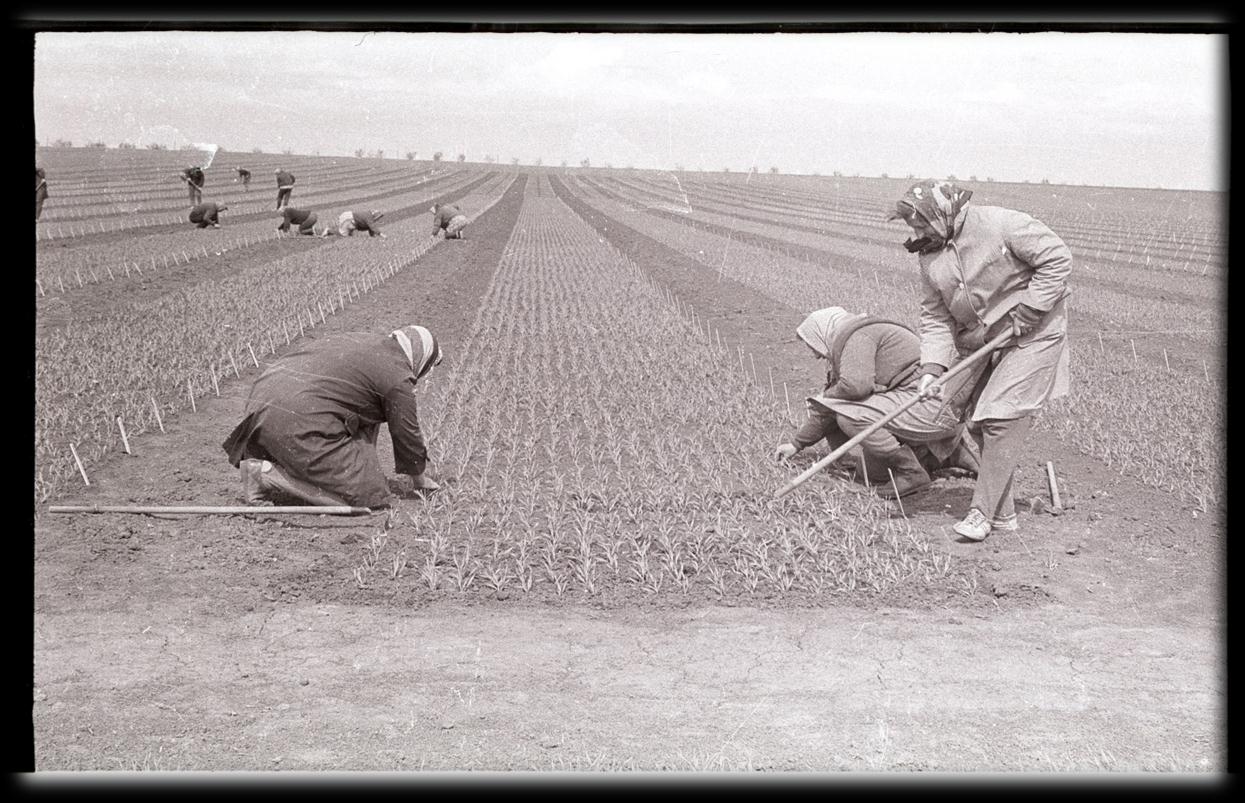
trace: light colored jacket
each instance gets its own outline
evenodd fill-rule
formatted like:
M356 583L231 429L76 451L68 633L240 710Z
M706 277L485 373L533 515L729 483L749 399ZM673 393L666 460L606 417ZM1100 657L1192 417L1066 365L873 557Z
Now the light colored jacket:
M996 326L1018 302L1047 313L1070 293L1066 283L1072 264L1072 254L1062 239L1041 222L1027 214L1006 208L970 205L963 210L956 235L943 249L919 256L923 293L920 318L921 361L948 367L956 361L958 351L970 351L980 344L984 330L995 336L1002 329ZM1052 334L1047 326L1041 326L1018 341L1021 345L1037 336ZM1063 322L1064 316L1046 316Z

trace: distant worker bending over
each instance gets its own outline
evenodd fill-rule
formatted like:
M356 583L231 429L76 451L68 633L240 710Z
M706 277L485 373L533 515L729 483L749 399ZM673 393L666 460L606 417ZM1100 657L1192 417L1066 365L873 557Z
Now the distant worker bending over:
M356 231L366 232L371 236L385 237L376 223L384 216L383 212L374 209L369 212L356 212L347 210L339 216L336 233L341 236L352 236ZM331 229L325 232L324 236L328 236L333 233Z
M279 168L274 171L276 178L278 190L276 208L280 209L289 203L295 181L295 177L290 173Z
M434 204L430 210L434 214L432 236L436 236L443 230L445 239L465 239L463 231L468 222L467 217L463 214L458 206L451 204Z
M245 190L249 189L249 185L251 178L251 170L241 167L237 167L236 170L238 174L238 180L240 180Z
M202 189L205 183L205 173L200 167L192 166L183 170L178 176L187 184L188 190L189 202L193 206L202 202Z
M292 224L298 226L298 234L303 235L315 235L314 227L317 221L317 216L314 211L297 209L287 206L281 210L283 219L281 224L277 227L280 232L289 232Z
M195 223L197 228L205 228L209 227L220 228L219 217L220 212L229 209L226 205L213 202L206 202L197 205L191 209L188 218L190 222Z
M386 335L356 332L341 333L316 339L273 362L253 384L242 420L222 444L232 465L240 467L246 504L282 503L287 499L318 506L347 505L377 508L390 507L393 495L375 450L379 424L386 424L392 440L395 470L412 478L412 490L435 491L440 485L425 475L428 453L417 415L416 384L442 360L441 350L432 334L423 326L409 325Z

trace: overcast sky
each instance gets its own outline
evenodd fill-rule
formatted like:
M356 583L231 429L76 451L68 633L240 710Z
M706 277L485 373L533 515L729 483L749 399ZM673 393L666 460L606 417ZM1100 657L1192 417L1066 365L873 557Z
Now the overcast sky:
M1227 35L1219 34L1052 33L857 33L769 34L174 32L40 32L35 37L34 114L38 141L162 143L214 143L226 150L352 155L357 148L428 159L435 150L467 159L578 164L718 170L778 167L783 172L949 176L1170 188L1227 190Z

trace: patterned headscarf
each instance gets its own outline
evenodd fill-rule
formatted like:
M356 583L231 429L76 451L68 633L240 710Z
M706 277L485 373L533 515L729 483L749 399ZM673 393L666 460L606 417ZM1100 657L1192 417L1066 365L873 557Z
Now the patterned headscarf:
M435 337L424 326L409 325L393 331L391 335L397 342L406 356L417 379L421 378L431 371L432 367L440 363L443 356Z
M809 314L797 329L797 335L810 347L824 357L828 357L833 336L838 325L851 315L842 307L828 307Z
M935 235L922 237L916 240L909 239L904 245L910 251L927 252L940 249L954 236L957 217L972 197L972 191L945 180L925 180L912 185L901 199L896 202L895 209L886 219L893 220L901 219L913 227L926 226L933 229Z

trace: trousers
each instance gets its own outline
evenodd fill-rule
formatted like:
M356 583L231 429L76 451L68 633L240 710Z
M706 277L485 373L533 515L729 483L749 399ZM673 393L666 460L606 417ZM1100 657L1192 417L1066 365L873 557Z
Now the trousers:
M1012 419L989 419L969 424L969 433L980 449L980 467L971 505L990 518L997 520L1006 520L1015 517L1015 508L1012 491L1015 470L1023 453L1024 444L1032 423L1031 415Z

